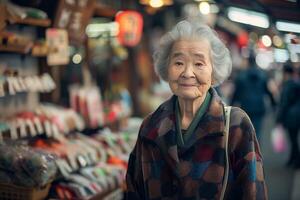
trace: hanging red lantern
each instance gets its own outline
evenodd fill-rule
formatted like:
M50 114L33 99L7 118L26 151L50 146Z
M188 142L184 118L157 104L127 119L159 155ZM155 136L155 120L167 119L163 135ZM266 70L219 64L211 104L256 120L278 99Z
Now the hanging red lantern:
M248 45L249 37L247 32L242 31L242 32L239 33L237 37L237 41L240 47L244 47Z
M142 35L143 23L143 19L141 14L135 11L122 11L116 15L116 21L119 25L119 33L117 37L119 41L122 45L129 46L134 46L138 44L140 40Z

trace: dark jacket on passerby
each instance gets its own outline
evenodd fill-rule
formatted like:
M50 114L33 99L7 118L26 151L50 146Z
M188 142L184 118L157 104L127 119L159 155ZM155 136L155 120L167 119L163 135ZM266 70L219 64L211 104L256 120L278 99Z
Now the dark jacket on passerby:
M274 107L275 101L272 94L267 87L267 83L268 79L266 73L262 70L257 67L252 66L247 69L239 74L235 81L235 91L234 91L231 104L238 102L244 111L251 116L258 115L264 115L266 110L265 102L264 100L266 95L270 97L271 102Z
M175 199L179 200L196 199L219 199L224 175L225 158L224 141L224 130L225 126L224 105L215 90L212 95L212 99L207 110L195 130L192 136L183 147L178 146L176 138L176 119L174 110L176 97L174 96L163 104L153 113L145 119L141 126L136 145L130 156L127 174L126 176L127 190L125 199L131 200L142 199ZM267 199L267 194L263 171L261 152L260 152L253 127L249 118L245 112L237 107L233 107L231 112L229 137L228 144L228 149L230 160L230 170L225 199Z
M295 72L293 68L290 64L286 64L283 69L283 76L285 81L283 82L277 116L277 123L283 125L288 134L290 141L291 147L291 151L288 162L286 164L293 167L298 168L300 167L300 156L298 140L298 134L300 129L300 125L299 121L300 117L300 84L299 80L293 78Z
M291 129L299 129L300 125L300 82L296 80L290 79L283 83L281 95L278 110L277 123L281 123L284 127Z

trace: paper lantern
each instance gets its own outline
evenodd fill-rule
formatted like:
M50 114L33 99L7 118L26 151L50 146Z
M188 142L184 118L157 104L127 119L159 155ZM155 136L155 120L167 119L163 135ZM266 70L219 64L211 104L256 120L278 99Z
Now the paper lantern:
M240 47L243 47L248 45L248 42L249 38L248 33L243 31L244 32L240 32L237 37L237 41Z
M119 25L119 32L117 37L119 41L122 45L129 46L134 46L138 44L140 40L142 35L143 23L143 19L141 14L135 11L123 11L119 13L118 13L116 17L116 21Z

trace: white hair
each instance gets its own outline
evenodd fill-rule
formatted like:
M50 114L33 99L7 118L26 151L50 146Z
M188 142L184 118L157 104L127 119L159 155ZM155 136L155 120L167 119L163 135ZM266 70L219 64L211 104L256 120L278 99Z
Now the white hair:
M181 39L187 39L198 40L207 39L210 44L211 49L212 71L213 81L213 86L216 86L220 84L229 77L232 69L232 63L229 51L224 44L219 38L216 32L206 25L199 22L183 20L176 24L171 31L167 33L161 38L159 46L157 50L155 51L153 56L154 62L155 71L160 78L168 82L168 72L167 68L169 64L169 57L174 43Z

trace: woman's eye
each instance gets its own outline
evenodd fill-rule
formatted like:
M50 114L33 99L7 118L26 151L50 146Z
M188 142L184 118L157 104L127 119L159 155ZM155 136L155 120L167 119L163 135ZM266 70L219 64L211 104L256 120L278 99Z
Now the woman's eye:
M179 61L175 62L175 65L178 66L182 66L183 64L183 62L180 62Z
M195 63L195 66L197 67L201 67L205 64L201 63Z

